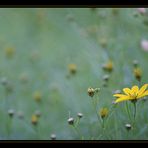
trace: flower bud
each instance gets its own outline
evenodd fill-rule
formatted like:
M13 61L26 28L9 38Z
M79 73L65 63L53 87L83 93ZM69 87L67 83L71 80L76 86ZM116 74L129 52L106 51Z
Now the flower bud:
M77 68L76 64L69 64L68 67L70 75L71 74L75 74L77 70Z
M102 119L106 117L107 117L107 116L109 112L108 108L101 108L100 112L99 113Z

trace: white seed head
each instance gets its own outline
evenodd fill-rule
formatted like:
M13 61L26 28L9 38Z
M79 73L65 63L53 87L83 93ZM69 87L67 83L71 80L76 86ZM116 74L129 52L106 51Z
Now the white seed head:
M8 112L9 116L12 117L13 117L14 113L14 110L13 109L9 109Z
M55 134L51 134L50 138L52 139L50 140L56 140L56 135Z
M82 113L78 113L77 115L80 119L81 117L82 119L83 115Z
M74 118L70 118L67 120L70 125L73 125L74 123Z
M41 116L41 112L38 110L36 110L35 113L36 116L39 117Z
M107 74L103 76L103 79L104 81L108 81L109 79L109 75Z
M133 60L133 65L136 67L139 63L137 60Z
M19 111L18 113L18 117L19 119L23 119L24 117L24 115L22 111Z
M3 77L1 80L1 84L5 86L8 84L8 81L6 77Z
M125 124L125 126L127 130L131 130L132 127L131 124Z

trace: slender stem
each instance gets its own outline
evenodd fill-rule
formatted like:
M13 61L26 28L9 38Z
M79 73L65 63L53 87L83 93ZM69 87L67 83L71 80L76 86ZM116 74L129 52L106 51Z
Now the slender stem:
M134 102L134 125L135 123L136 115L137 109L136 102Z
M100 118L98 114L97 107L96 109L97 103L95 99L96 98L92 98L92 102L95 112L97 116L98 120L100 120Z
M103 118L102 121L102 128L105 129L105 122Z
M75 123L75 127L77 127L79 125L80 119L78 117Z
M9 140L11 132L11 127L12 121L12 117L8 117L10 118L7 118L7 123L6 124L7 128L6 126L7 130L7 140Z
M141 80L137 81L139 82L139 87L141 87Z
M132 121L131 118L130 110L129 109L128 102L126 102L126 107L127 111L130 121Z
M80 138L82 141L84 138L81 134L78 128L74 125L72 125L73 128L77 134Z

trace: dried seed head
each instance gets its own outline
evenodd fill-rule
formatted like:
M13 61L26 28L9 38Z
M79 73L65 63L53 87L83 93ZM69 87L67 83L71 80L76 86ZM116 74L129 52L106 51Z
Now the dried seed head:
M74 123L74 118L70 118L67 120L70 125L73 125Z
M131 130L132 127L131 124L125 124L125 127L128 131Z
M50 140L56 140L56 135L55 134L51 134L50 138L52 139Z
M36 115L32 115L31 121L33 125L37 125L38 121L38 117Z
M81 117L82 119L83 115L82 113L78 113L77 115L80 119Z
M8 115L11 117L15 116L14 115L14 110L13 109L9 109L8 111Z
M101 108L99 112L100 115L102 119L106 117L107 117L107 116L109 112L108 108Z
M89 87L87 91L89 96L92 97L94 96L95 92L95 90L94 89L90 87L90 89Z

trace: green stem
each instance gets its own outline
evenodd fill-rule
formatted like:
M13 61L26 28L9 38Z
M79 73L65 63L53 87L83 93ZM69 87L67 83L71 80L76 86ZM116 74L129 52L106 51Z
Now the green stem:
M136 102L134 102L134 116L133 114L134 118L133 124L135 125L135 121L136 117L137 107Z
M105 129L105 122L103 118L102 121L102 128Z
M13 117L9 117L9 119L8 119L6 124L7 128L6 126L7 130L7 140L9 140L11 131L12 118Z
M72 125L73 128L77 134L80 138L82 141L84 138L81 134L78 128L74 125Z
M128 115L128 116L130 120L131 121L132 121L131 118L130 110L129 109L128 102L126 102L126 108Z
M97 116L98 120L100 120L100 118L98 114L97 107L96 109L97 104L96 100L93 98L92 97L92 102L95 112Z

